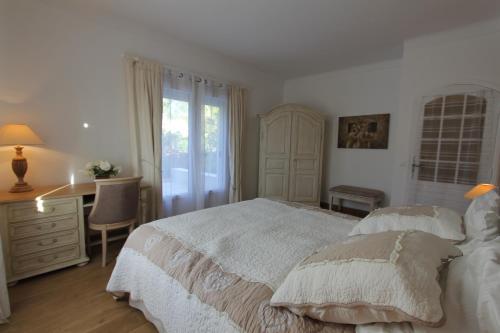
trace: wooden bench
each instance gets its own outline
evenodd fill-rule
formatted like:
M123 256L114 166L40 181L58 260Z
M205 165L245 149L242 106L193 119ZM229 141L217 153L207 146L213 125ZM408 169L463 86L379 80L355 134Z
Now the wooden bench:
M338 186L330 187L329 192L330 197L329 200L329 209L332 210L333 200L337 198L338 202L339 211L342 211L343 200L348 200L369 205L369 211L372 211L380 206L384 199L385 195L383 191L373 189L351 186L343 185Z

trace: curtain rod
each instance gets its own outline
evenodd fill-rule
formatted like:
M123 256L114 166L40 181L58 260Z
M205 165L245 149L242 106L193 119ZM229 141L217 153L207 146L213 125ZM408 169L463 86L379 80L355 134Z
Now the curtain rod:
M206 79L215 81L220 84L230 87L236 85L231 82L212 77L212 76L194 72L173 66L140 56L125 53L121 55L124 58L128 58L132 59L136 61L144 61L153 62L158 64L169 70L177 71L184 75L185 74L192 75L202 80ZM243 86L239 86L243 88Z

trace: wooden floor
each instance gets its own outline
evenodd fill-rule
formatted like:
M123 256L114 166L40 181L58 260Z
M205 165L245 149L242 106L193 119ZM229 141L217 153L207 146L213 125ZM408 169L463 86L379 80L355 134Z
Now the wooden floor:
M72 267L21 281L15 286L9 288L12 315L8 324L0 325L0 332L46 333L57 332L110 332L114 333L129 332L137 333L156 332L154 326L147 321L141 312L130 307L126 301L116 302L105 290L106 285L113 268L115 261L110 262L106 268L101 268L100 263L101 257L96 255L101 249L97 247L90 263L83 267ZM121 244L114 243L110 247L111 254L108 259L115 258Z

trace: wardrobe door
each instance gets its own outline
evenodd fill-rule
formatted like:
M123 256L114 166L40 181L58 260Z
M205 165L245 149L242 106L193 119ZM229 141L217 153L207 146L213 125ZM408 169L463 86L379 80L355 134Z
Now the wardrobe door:
M259 197L275 198L284 200L288 200L289 182L289 177L290 141L292 118L290 112L273 112L261 118L260 129L260 149L259 172Z
M324 133L324 120L309 112L299 111L293 112L291 143L291 153L289 201L319 204L320 200L320 188L322 165L323 135Z

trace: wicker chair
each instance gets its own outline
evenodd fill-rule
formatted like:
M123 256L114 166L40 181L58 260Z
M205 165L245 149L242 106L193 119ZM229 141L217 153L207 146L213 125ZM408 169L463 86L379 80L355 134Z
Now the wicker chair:
M135 225L138 217L139 211L140 182L143 177L130 177L128 178L118 178L102 180L96 180L96 195L94 204L88 218L88 227L92 230L101 231L102 253L102 267L106 267L107 257L107 231L123 228L129 228L129 234L133 231Z

